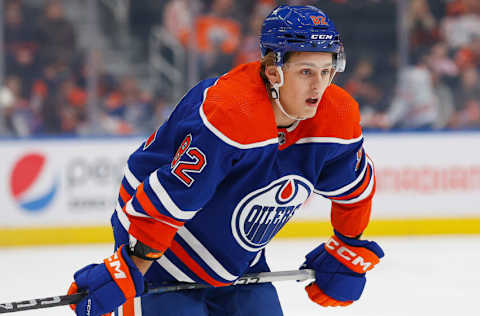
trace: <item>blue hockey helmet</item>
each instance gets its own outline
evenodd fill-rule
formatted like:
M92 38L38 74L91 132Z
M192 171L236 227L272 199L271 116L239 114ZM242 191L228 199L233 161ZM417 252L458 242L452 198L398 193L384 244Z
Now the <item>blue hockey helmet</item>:
M276 65L281 66L284 62L284 57L287 52L330 52L334 54L334 66L337 72L343 72L345 68L346 60L342 43L339 35L333 23L323 11L313 6L292 6L282 5L273 10L265 19L261 30L260 47L263 58L268 52L273 51L276 57Z

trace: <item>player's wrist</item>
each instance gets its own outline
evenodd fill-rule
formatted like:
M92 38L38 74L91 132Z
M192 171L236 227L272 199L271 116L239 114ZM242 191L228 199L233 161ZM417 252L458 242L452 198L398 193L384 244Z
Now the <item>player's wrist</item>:
M154 261L160 258L163 254L165 250L158 250L151 247L138 240L132 236L130 236L128 245L126 245L128 254L147 261Z

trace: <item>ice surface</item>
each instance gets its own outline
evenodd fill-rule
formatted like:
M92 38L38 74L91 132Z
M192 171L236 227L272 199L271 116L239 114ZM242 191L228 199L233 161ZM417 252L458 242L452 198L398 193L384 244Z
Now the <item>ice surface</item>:
M359 301L346 308L322 308L309 301L303 289L305 283L286 281L276 283L282 305L286 316L334 315L339 316L434 316L480 315L480 311L477 303L480 297L480 236L450 236L446 237L383 238L377 240L385 250L386 256L376 268L368 273L366 288L362 297ZM65 294L72 279L73 272L87 264L100 261L112 251L112 245L90 245L82 246L27 248L0 248L0 303L52 296ZM274 240L267 249L267 255L272 271L296 269L302 262L304 255L322 241L306 240ZM42 315L56 316L61 315L74 315L67 306L47 309L14 313L9 315L29 316Z

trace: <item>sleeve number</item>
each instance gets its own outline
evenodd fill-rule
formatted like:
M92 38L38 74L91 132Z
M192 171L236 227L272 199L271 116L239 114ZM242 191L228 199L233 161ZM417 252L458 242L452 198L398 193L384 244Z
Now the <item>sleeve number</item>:
M191 142L192 138L191 134L188 134L180 146L175 155L171 165L171 173L175 176L187 186L190 187L195 180L190 176L190 173L199 173L203 170L207 163L206 157L204 153L199 149L195 147L190 147ZM182 154L186 154L192 161L181 160Z

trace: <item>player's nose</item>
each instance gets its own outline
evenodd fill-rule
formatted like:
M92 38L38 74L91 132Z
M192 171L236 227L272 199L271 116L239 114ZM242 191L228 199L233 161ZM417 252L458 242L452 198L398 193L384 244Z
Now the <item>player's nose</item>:
M321 75L319 74L315 76L311 83L311 89L315 91L316 90L320 90L322 86L323 79Z

